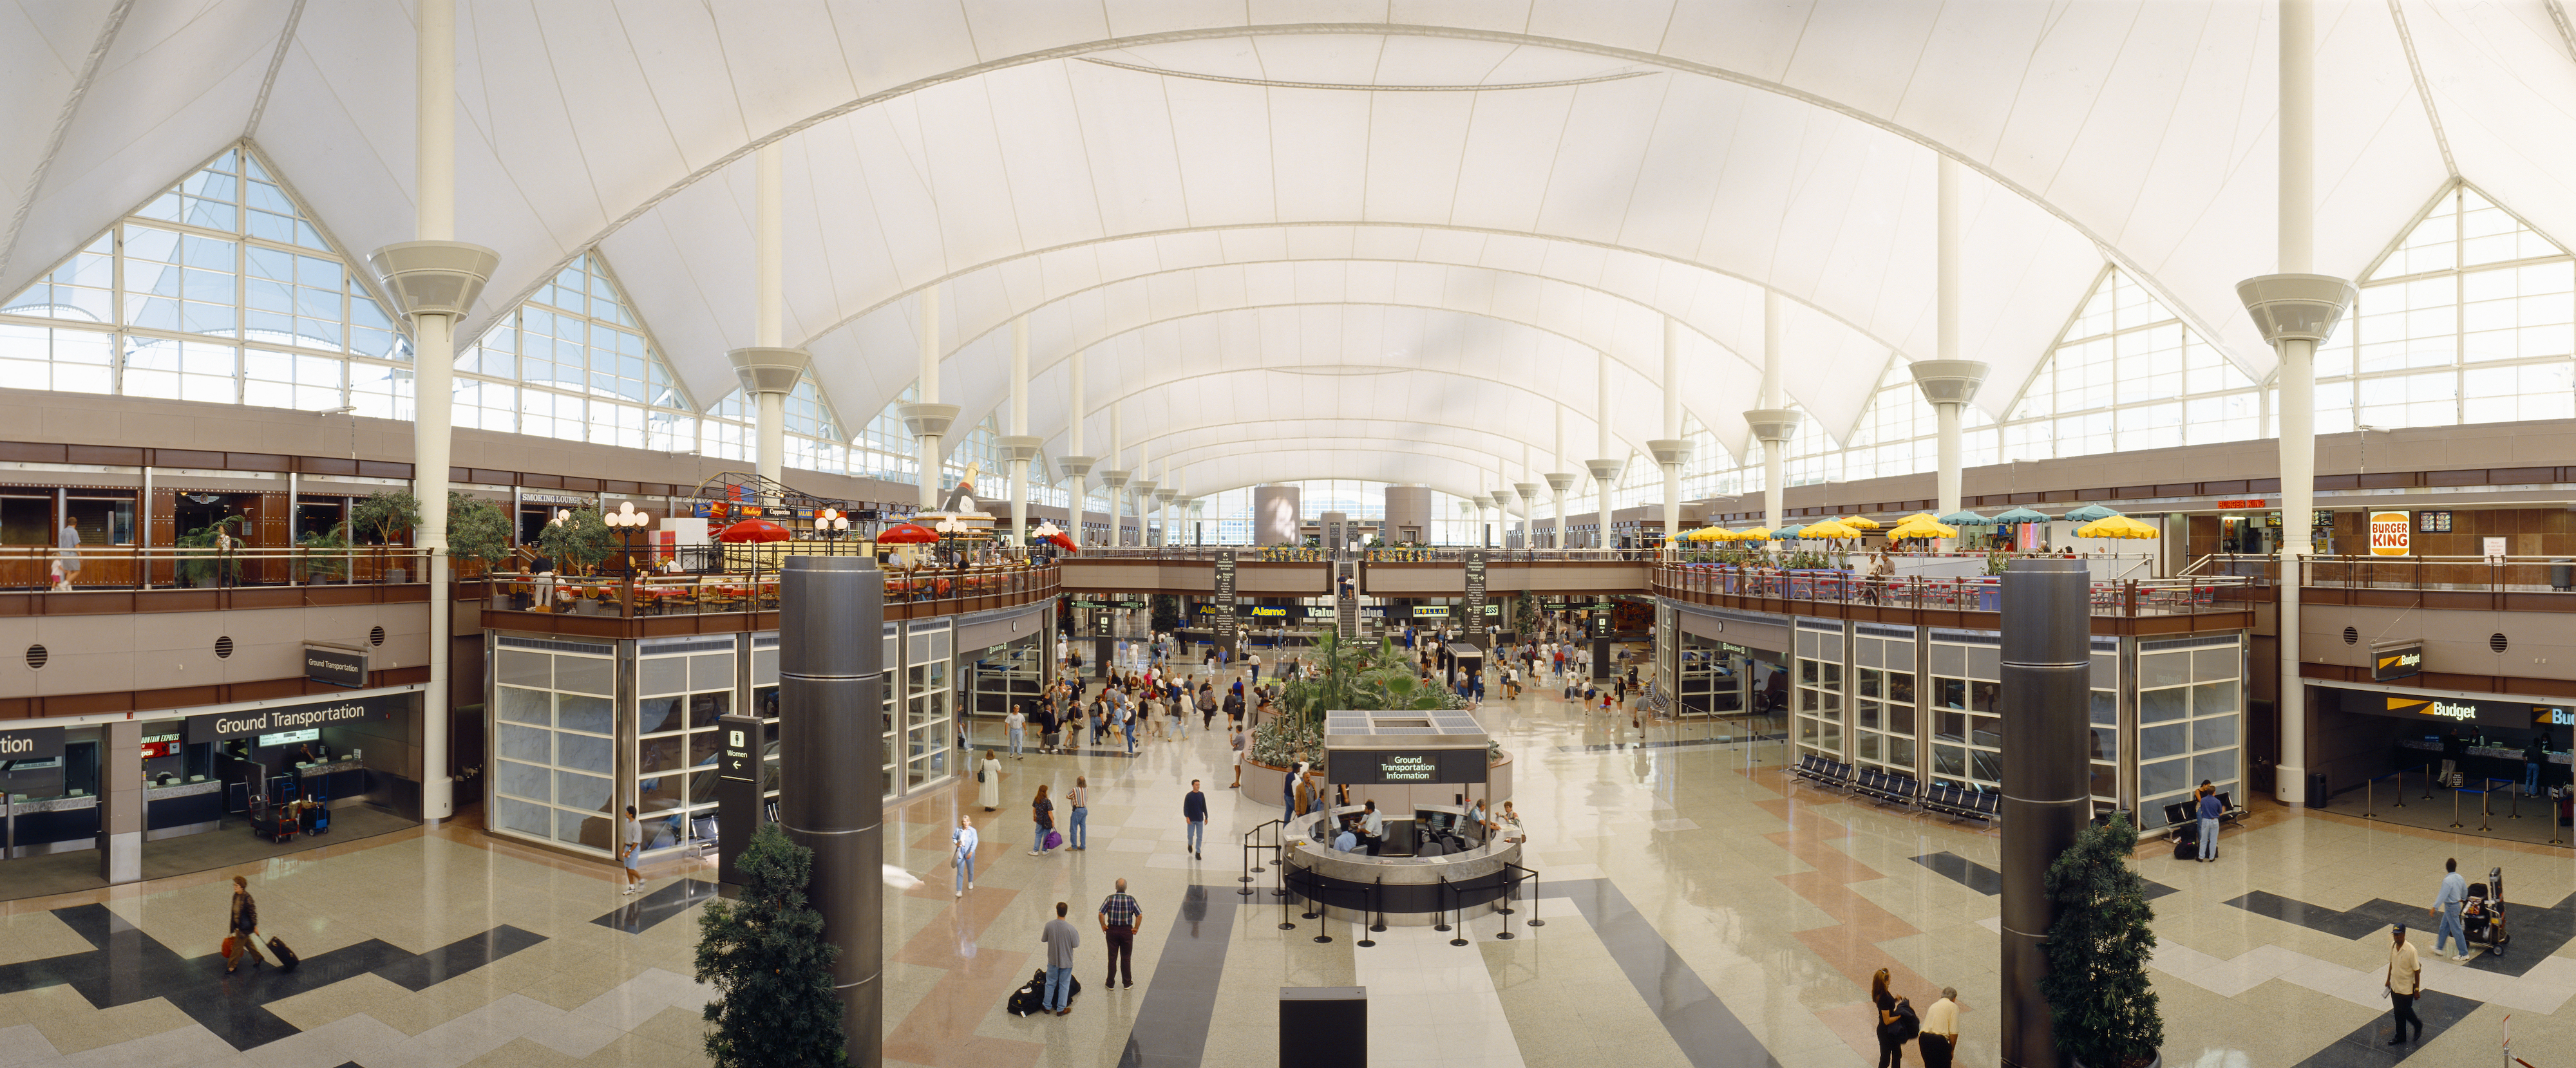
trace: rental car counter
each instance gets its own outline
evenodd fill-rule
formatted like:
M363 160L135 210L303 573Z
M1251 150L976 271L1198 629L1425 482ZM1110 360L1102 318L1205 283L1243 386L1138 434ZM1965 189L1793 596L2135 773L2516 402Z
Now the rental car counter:
M1454 710L1422 711L1337 711L1326 714L1324 779L1330 787L1348 787L1350 804L1324 806L1293 825L1282 852L1288 888L1334 918L1364 922L1371 916L1396 926L1428 926L1492 913L1531 872L1519 864L1523 845L1468 819L1458 799L1486 802L1488 815L1503 799L1484 796L1491 783L1488 736L1467 712ZM1370 800L1376 801L1386 829L1378 854L1336 850L1330 845L1345 818L1361 815Z

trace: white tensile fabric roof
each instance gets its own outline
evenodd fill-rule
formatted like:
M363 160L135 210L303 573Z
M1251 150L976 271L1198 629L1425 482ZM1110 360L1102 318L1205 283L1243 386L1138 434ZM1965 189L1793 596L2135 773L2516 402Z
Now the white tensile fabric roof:
M2124 267L2258 380L2273 362L2236 302L2234 282L2275 269L2273 3L1497 2L753 3L460 0L459 235L503 254L468 337L585 249L600 248L692 394L712 399L733 388L724 350L752 343L752 149L779 140L786 162L788 342L813 349L818 380L846 414L875 412L916 377L919 289L942 287L943 395L973 422L1005 400L1010 319L1031 318L1032 429L1062 455L1069 417L1086 419L1086 452L1105 453L1113 401L1129 438L1186 467L1193 493L1279 478L1368 478L1472 492L1499 466L1524 481L1523 445L1549 456L1564 405L1568 470L1593 452L1594 351L1613 360L1613 428L1623 450L1660 435L1661 317L1685 325L1685 405L1731 450L1743 450L1761 355L1764 288L1785 298L1786 391L1832 434L1847 432L1891 361L1933 357L1934 205L1938 153L1967 164L1962 354L1994 365L1980 402L1999 415L2107 260ZM0 64L10 89L0 128L0 292L12 292L196 163L248 135L353 253L413 237L412 14L400 0L13 1L0 4ZM2576 48L2550 2L2319 4L2316 271L2358 276L2444 183L2459 175L2563 244L2576 237ZM1067 356L1085 349L1089 412L1065 410Z

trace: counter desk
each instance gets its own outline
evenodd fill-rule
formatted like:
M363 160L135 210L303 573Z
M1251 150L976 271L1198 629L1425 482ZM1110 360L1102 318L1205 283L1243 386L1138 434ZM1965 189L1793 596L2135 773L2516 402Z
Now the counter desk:
M1411 854L1371 856L1364 851L1343 852L1332 848L1324 835L1345 817L1363 814L1365 806L1343 806L1301 819L1302 833L1286 842L1287 882L1293 893L1316 902L1325 916L1359 922L1378 916L1391 926L1428 926L1491 914L1528 871L1520 866L1522 842L1485 837L1480 828L1466 827L1469 849L1432 855L1413 853L1427 825L1454 833L1464 813L1452 806L1424 806L1411 817L1386 819L1386 846Z

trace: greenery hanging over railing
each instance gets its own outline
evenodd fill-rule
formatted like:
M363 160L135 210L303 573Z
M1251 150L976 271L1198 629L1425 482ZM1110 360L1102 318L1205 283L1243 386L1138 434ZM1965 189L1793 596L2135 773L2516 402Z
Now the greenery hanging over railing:
M1274 703L1280 714L1260 725L1254 736L1250 757L1258 763L1283 768L1303 759L1318 769L1324 765L1322 730L1325 713L1336 710L1425 710L1463 707L1458 698L1435 683L1422 679L1389 642L1348 642L1328 631L1312 646L1302 675L1281 687Z

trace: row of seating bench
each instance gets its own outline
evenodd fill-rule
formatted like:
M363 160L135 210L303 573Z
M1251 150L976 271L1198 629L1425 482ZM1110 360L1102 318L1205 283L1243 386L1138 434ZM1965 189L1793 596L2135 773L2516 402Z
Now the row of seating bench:
M1795 770L1797 775L1825 786L1845 789L1874 800L1910 805L1957 818L1991 821L1999 816L2000 794L1939 783L1924 784L1910 776L1871 768L1856 769L1850 764L1815 755L1801 755Z

